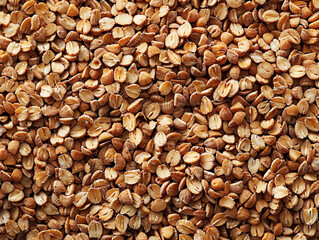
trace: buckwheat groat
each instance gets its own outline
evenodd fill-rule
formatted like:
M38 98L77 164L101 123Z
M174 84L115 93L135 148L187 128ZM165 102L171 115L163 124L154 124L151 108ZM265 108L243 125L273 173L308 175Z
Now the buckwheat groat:
M0 240L87 240L91 239L114 240L218 240L276 240L315 240L319 238L318 214L319 200L319 63L319 1L211 0L138 0L72 0L52 1L0 0Z

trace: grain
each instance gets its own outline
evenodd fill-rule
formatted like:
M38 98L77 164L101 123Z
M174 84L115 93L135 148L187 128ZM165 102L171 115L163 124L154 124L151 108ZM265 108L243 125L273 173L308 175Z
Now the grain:
M318 179L319 164L318 55L319 1L252 1L232 0L182 1L170 0L130 1L126 0L102 1L10 1L0 1L0 159L0 239L135 239L139 240L176 239L184 240L215 239L316 239L318 235L319 184Z

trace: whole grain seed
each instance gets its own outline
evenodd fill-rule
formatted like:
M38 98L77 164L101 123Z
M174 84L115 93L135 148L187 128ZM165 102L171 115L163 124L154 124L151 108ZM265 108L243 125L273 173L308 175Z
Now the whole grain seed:
M319 77L318 57L319 1L252 1L234 0L182 1L170 0L132 1L124 0L104 1L10 1L0 1L0 234L0 239L135 239L139 240L178 239L183 240L198 239L260 239L264 240L285 239L318 239L318 227L319 185L318 181L319 161L318 81Z

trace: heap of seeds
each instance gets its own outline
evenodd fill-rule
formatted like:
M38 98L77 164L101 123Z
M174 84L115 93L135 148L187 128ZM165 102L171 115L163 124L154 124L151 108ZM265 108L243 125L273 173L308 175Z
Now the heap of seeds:
M319 204L319 10L319 0L251 0L131 0L49 0L42 2L34 0L0 0L0 240L87 240L91 239L114 240L228 240L302 240L319 238L318 210Z

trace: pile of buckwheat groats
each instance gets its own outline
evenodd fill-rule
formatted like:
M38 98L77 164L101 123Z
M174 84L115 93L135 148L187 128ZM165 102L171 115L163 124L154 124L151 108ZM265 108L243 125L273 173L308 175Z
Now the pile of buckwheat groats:
M49 0L45 1L0 0L0 240L87 240L91 239L112 240L256 240L315 240L319 238L318 210L319 204L319 10L319 1L266 0L190 0Z

